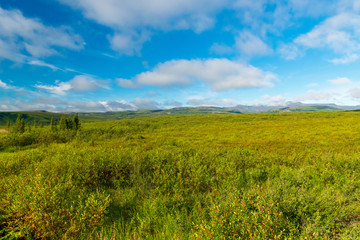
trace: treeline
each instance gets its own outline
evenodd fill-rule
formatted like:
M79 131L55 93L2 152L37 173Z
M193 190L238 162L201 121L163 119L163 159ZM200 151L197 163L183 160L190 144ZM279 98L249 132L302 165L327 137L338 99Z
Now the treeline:
M0 151L7 149L29 146L35 144L47 144L56 142L57 143L65 143L73 140L77 135L81 134L80 127L81 129L81 123L78 114L76 114L72 117L67 117L63 116L58 123L53 117L50 121L50 124L44 126L44 124L39 124L35 121L30 125L25 123L25 119L19 114L14 124L8 121L7 128L10 134L3 135L0 139Z
M50 128L53 132L61 130L74 130L76 131L80 129L81 125L78 113L76 113L73 118L70 116L67 118L64 116L61 117L59 124L57 122L54 118L51 118L50 123ZM19 114L14 124L12 125L10 121L8 121L7 126L8 131L15 134L21 134L25 132L26 131L31 131L32 127L36 128L39 127L43 128L44 124L42 123L38 125L35 119L33 125L26 125L25 123L25 119Z

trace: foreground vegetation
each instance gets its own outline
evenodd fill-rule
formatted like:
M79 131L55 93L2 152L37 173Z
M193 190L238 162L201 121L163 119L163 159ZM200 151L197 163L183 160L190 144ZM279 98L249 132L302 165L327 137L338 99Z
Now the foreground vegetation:
M145 118L93 123L82 123L79 129L53 129L49 126L33 128L22 133L0 133L0 236L6 239L26 238L31 239L356 239L360 234L360 150L360 112L330 112L326 113L304 113L205 115Z

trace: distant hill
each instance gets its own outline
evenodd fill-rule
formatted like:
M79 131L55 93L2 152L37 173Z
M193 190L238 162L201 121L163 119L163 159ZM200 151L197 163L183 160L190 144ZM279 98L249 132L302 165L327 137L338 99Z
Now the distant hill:
M82 121L87 122L114 120L129 118L154 117L159 116L174 116L200 114L231 114L249 113L268 112L272 113L287 112L303 112L334 111L355 110L360 109L360 106L340 106L333 104L306 104L294 102L290 102L283 106L274 106L258 105L254 106L240 105L233 107L228 107L228 108L208 106L192 107L181 107L169 109L160 109L154 110L142 109L135 111L104 112L91 112L79 113L79 116ZM21 114L27 124L33 125L35 119L38 124L42 124L46 125L50 123L51 117L58 121L60 120L61 116L68 116L76 114L74 113L53 113L40 110L38 111L16 112L0 112L0 126L5 126L9 120L14 123L18 115Z
M302 106L300 107L287 107L278 109L274 109L267 111L270 112L274 113L283 112L316 112L320 111L329 112L338 111L342 111L344 110L336 107L326 106Z

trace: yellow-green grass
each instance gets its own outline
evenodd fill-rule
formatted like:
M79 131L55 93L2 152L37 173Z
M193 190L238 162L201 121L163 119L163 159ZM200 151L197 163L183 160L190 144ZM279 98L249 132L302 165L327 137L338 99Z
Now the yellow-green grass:
M51 132L49 128L33 128L23 134L6 134L0 136L0 223L1 235L6 238L81 239L286 239L356 239L360 232L360 112L330 112L326 113L296 113L221 115L203 115L145 118L93 123L83 123L80 131L63 131Z

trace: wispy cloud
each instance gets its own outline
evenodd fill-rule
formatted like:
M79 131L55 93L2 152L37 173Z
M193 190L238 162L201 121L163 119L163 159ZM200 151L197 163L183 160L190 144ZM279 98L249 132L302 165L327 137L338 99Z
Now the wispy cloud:
M83 92L90 91L94 91L101 88L105 89L109 89L109 81L96 79L94 77L87 75L78 75L74 77L74 78L67 82L60 82L55 85L48 85L36 84L35 87L39 89L45 90L51 93L58 95L65 95L70 91Z
M343 85L352 83L352 82L349 78L343 77L338 78L329 80L327 80L331 83L337 85Z
M44 25L40 20L33 18L27 18L18 10L8 10L0 8L0 58L8 59L15 62L26 63L50 67L56 70L56 66L48 65L38 60L29 60L29 57L36 58L42 58L59 54L56 48L62 48L67 49L78 50L83 48L84 43L82 39L79 35L72 33L72 30L68 27L60 27L56 28Z
M0 81L0 89L9 90L17 91L21 91L24 89L16 86L14 86L13 85L3 82L1 79Z

